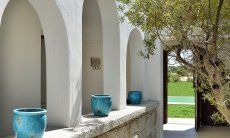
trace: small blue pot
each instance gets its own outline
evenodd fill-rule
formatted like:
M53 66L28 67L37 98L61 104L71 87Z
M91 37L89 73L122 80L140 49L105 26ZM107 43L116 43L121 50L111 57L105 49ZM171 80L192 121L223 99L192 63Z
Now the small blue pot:
M42 138L44 134L46 128L47 120L47 114L46 116L47 111L43 109L35 108L22 108L20 109L16 109L12 112L14 112L13 122L13 126L16 138L29 138L33 137L34 138Z
M130 104L137 105L141 103L142 99L142 92L140 91L129 91L128 96L128 103Z
M95 116L99 116L101 117L108 116L110 111L111 111L112 103L112 96L110 95L103 95L97 94L99 95L92 95L91 98L91 105L92 111Z

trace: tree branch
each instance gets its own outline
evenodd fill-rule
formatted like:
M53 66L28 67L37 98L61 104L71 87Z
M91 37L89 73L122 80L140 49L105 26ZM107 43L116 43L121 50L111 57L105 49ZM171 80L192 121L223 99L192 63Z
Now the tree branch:
M216 42L218 38L218 34L219 24L221 16L221 11L224 1L225 0L219 0L219 2L216 15L215 23L213 27L213 43L216 44L212 46L214 46L214 50L218 49L217 48Z
M207 72L201 69L196 68L196 67L189 63L181 57L181 54L180 56L182 49L180 48L178 48L176 52L176 60L181 63L183 64L189 68L195 71L197 71L202 75L207 78L208 76Z

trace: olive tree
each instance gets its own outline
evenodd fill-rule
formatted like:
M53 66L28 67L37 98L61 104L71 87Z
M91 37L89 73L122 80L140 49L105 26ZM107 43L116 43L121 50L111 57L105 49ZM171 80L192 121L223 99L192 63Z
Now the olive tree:
M230 125L230 48L229 44L230 16L230 0L117 0L118 2L121 18L121 20L126 20L136 27L140 28L145 34L145 46L144 50L140 51L140 55L144 58L149 59L153 55L156 48L155 43L156 39L160 40L164 49L174 52L177 61L194 71L197 76L207 82L210 91L204 95L204 98L208 100L211 104L215 105L219 112L218 114L215 114L215 119L220 118L224 119ZM192 53L190 57L183 56L185 53Z

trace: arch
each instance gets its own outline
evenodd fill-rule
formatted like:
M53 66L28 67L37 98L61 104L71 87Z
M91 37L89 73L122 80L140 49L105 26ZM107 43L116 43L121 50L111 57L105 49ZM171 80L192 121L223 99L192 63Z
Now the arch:
M120 108L125 105L121 105L121 101L122 97L120 89L121 85L120 76L120 40L119 27L119 23L118 14L115 1L113 0L97 0L98 5L100 10L101 19L102 27L102 35L103 55L103 89L104 93L109 94L113 96L113 108L116 109L120 109Z
M37 15L40 22L43 33L45 38L46 64L47 90L47 94L48 126L56 126L67 127L69 124L69 91L70 93L69 86L69 59L68 42L65 24L62 16L54 0L45 1L29 0L22 0L19 2L29 2L33 9ZM0 25L2 25L2 20L3 16L8 16L3 14L11 2L15 2L18 0L1 0L0 5ZM15 108L20 108L16 105L11 105L9 111ZM30 101L27 99L21 99L27 102L26 106L30 106ZM0 83L4 83L1 80ZM32 107L35 105L31 105ZM0 107L5 108L1 106L0 106Z
M141 32L137 28L133 28L130 33L127 47L126 60L126 82L127 92L130 91L137 91L135 90L142 91L143 93L144 87L144 61L140 55L138 55L139 50L141 50L142 49L144 45ZM144 96L144 93L143 94Z

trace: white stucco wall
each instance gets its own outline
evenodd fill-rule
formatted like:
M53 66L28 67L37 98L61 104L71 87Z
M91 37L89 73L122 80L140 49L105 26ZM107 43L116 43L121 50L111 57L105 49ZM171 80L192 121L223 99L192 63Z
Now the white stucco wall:
M84 4L83 15L83 47L83 78L82 83L83 81L82 100L82 112L83 114L90 113L91 111L91 95L96 94L103 94L103 55L102 34L102 24L101 20L100 11L97 1L85 0ZM91 66L91 58L93 57L100 58L102 66L101 70L94 70Z
M14 1L16 2L9 3L4 14L0 31L0 93L0 114L1 118L0 119L0 136L10 134L12 133L12 119L13 115L12 111L14 108L27 107L34 107L38 108L41 107L41 28L39 20L35 12L32 7L28 2L22 1Z
M69 104L70 95L69 86L70 82L69 77L69 59L67 37L66 32L66 28L59 10L55 2L53 1L49 1L43 0L39 1L35 0L30 0L32 1L28 1L32 6L36 12L40 20L41 26L46 39L47 66L47 97L48 121L48 125L53 126L61 126L66 127L70 125L70 111ZM2 0L0 3L0 18L2 24L2 16L9 1L10 0ZM25 102L28 99L22 96L16 98L22 98ZM22 0L19 2L27 2L27 0ZM16 13L15 17L19 16ZM27 39L28 43L31 40ZM12 0L14 2L18 0ZM11 30L8 27L7 30ZM12 101L8 101L9 104ZM26 16L22 18L27 18ZM6 81L3 82L6 83ZM16 108L15 107L10 108ZM41 41L40 44L41 46Z
M126 78L127 68L126 70L127 63L126 65L127 59L127 52L129 37L131 32L133 28L131 25L130 25L125 21L126 22L119 23L120 28L120 85L120 92L122 96L120 98L120 103L125 106L122 107L125 108L126 106L126 102L127 86Z
M160 41L157 40L156 43L157 48L154 55L149 59L144 60L143 71L143 99L144 101L151 100L155 100L160 102L159 107L157 115L157 137L159 138L163 138L163 50L161 46ZM126 78L122 78L127 75L126 74L126 57L127 44L129 40L129 37L134 27L130 25L126 22L122 22L124 23L120 23L120 27L121 41L120 40L121 46L121 63L120 61L121 67L121 81L123 85L121 85L121 90L125 89L126 91ZM142 34L142 39L144 38L144 34L142 31L141 36ZM143 48L144 47L140 48L143 49Z
M145 92L144 96L144 100L154 100L159 101L159 108L157 112L157 127L158 125L157 132L157 137L162 138L163 136L163 50L159 40L157 40L156 43L157 48L155 52L155 53L151 59L145 61L145 67L144 74L145 72L144 87L144 92Z
M66 127L71 126L75 126L81 122L82 116L82 57L83 53L82 48L83 43L82 40L82 31L83 29L82 22L83 4L84 0L28 0L33 7L39 18L46 42L47 70L47 98L48 120L48 125ZM126 106L126 59L127 49L130 33L134 27L130 26L127 22L119 23L115 0L97 0L101 15L102 31L103 59L103 82L104 80L103 88L106 94L111 94L113 97L113 109L124 109ZM163 81L162 68L162 53L160 49L158 50L152 59L145 63L144 76L144 84L143 88L144 96L144 100L152 99L157 100L162 102ZM9 0L0 0L0 24L2 15ZM163 112L160 110L159 116ZM162 119L158 119L160 124Z
M46 69L47 75L47 110L49 111L47 114L49 119L47 124L50 126L69 126L70 122L69 115L70 117L69 101L70 97L69 84L70 86L69 73L69 50L67 39L66 29L63 18L60 11L55 2L51 0L49 1L43 0L39 1L35 0L28 0L34 8L38 15L42 26L43 33L45 37L46 50L47 70Z
M112 98L113 104L113 108L116 109L121 109L125 108L125 99L122 99L123 96L121 88L120 64L120 42L119 22L117 9L116 5L115 0L98 0L98 3L100 8L102 21L103 37L103 59L104 79L103 77L104 85L104 92L113 96Z
M127 72L127 79L126 77L127 83L127 90L130 91L135 91L135 90L139 91L143 91L144 71L144 60L139 54L139 50L143 49L144 44L142 38L141 32L137 29L135 27L130 33L127 50L127 66L126 64ZM143 94L144 96L144 91Z

